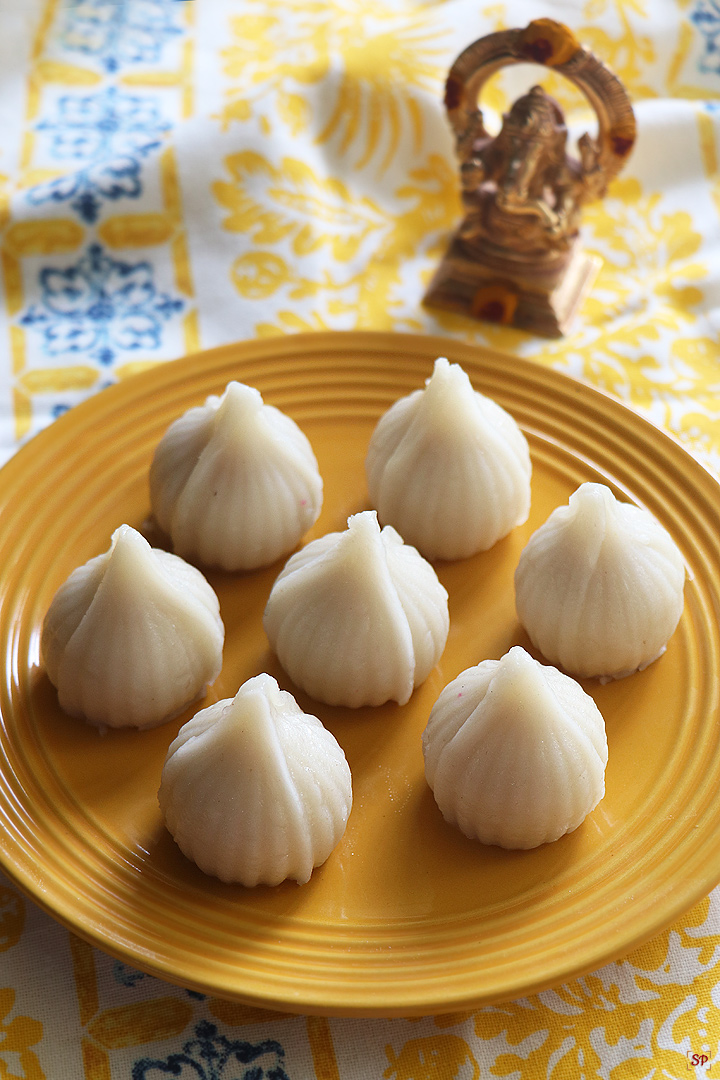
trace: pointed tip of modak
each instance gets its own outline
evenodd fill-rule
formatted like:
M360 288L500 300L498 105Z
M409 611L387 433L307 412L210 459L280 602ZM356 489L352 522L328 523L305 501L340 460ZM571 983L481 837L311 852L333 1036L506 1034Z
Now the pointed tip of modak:
M112 534L111 539L111 551L119 546L134 545L139 548L150 547L149 543L138 530L126 523L122 523Z
M221 424L225 421L234 422L246 420L250 417L259 413L264 407L263 399L259 391L253 387L233 380L227 384L224 392L218 400L216 418L216 424Z
M585 536L586 551L593 564L598 555L598 545L605 539L617 534L618 510L620 504L609 487L601 483L593 482L585 482L578 487L569 498L570 521L574 522L574 529L579 530L581 535Z
M128 524L123 524L113 532L110 546L106 554L106 569L113 568L113 573L121 576L115 581L124 581L129 592L139 591L144 587L141 583L145 579L142 575L150 573L153 577L162 570L157 560L158 552L140 532Z
M381 527L375 510L366 510L348 517L347 529L338 534L337 552L356 584L377 581L378 574L383 578L385 563L384 546Z
M350 516L347 520L347 532L358 538L364 538L371 539L379 536L381 529L378 519L377 511L373 510L365 510Z
M521 646L514 646L501 658L489 688L493 695L501 695L508 698L508 704L524 705L533 700L544 683L544 675L543 666L537 661Z
M531 660L533 659L527 651L521 645L514 645L503 655L507 658L512 658L514 661L519 662L526 660Z
M241 693L245 694L259 691L265 693L269 693L279 691L279 686L276 679L268 673L262 672L245 681L238 689L236 696Z
M426 381L426 387L435 384L442 383L457 379L463 378L467 379L467 375L459 364L455 363L451 363L447 357L441 356L434 361L432 374Z
M507 653L501 658L501 662L507 669L520 672L525 671L534 671L541 666L521 645L516 645L511 647Z
M233 697L225 699L216 719L219 728L233 732L240 745L249 738L256 739L274 728L274 719L279 713L298 710L293 696L280 689L276 679L267 673L263 672L251 677L241 684Z
M239 688L234 697L233 702L240 703L244 701L259 698L270 705L278 707L287 706L290 698L294 704L294 699L288 692L281 689L276 679L268 673L263 672L246 680Z
M600 513L613 510L617 504L617 500L608 485L596 482L584 482L572 493L569 499L569 505L576 507L580 507Z
M227 385L221 399L221 403L226 402L235 405L241 405L257 407L263 404L263 399L260 391L253 387L235 380L231 380Z
M404 540L393 526L380 524L376 510L365 510L350 516L347 520L348 527L345 535L350 534L359 541L374 542L381 536L386 543L394 543L406 546Z
M426 381L426 388L435 392L440 389L450 389L463 391L472 390L472 385L469 377L460 364L450 362L447 357L439 357L435 360L432 375Z
M432 376L426 380L426 385L430 383L431 379L436 378L442 379L444 377L448 374L452 366L447 357L441 356L434 361Z
M138 530L127 524L122 524L112 533L110 547L107 553L109 559L115 564L122 564L127 560L132 560L146 557L153 552L149 542Z
M476 395L469 377L460 364L450 363L446 357L439 357L435 362L432 376L427 381L422 397L423 409L427 414L444 423L456 423L459 417L465 415L468 406L473 410L476 402Z

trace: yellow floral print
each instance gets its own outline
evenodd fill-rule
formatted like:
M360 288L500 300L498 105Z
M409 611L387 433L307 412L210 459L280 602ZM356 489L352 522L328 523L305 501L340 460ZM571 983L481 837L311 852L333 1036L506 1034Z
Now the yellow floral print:
M252 151L244 151L227 158L225 164L232 177L232 182L217 181L212 187L218 202L232 212L222 224L229 231L249 234L257 245L274 244L290 238L294 254L301 256L307 255L327 246L336 261L345 262L352 258L369 235L380 227L383 214L370 199L353 200L345 183L337 179L321 179L304 162L287 156L277 169L261 155Z
M402 304L397 294L404 264L429 237L437 238L428 251L435 259L442 249L437 237L444 237L458 218L460 209L455 172L440 155L431 155L424 166L411 171L406 182L394 193L401 212L391 213L366 196L353 197L347 186L336 180L322 180L302 163L288 159L279 170L255 153L244 152L225 160L234 181L214 184L214 196L230 213L223 222L226 230L247 234L259 246L235 259L230 276L239 293L249 299L267 298L285 287L291 301L315 297L326 304L328 316L354 312L354 326L393 327L398 317L393 310ZM303 272L300 258L288 263L280 254L266 250L267 246L289 241L296 256L305 256L325 247L339 265ZM275 333L324 328L325 320L316 312L310 322L281 312ZM349 264L362 247L367 259L361 272L343 273L342 266ZM273 333L273 327L265 324L254 329L260 334Z
M74 7L118 10L124 5L47 0L29 64L18 168L7 155L0 178L1 257L18 438L32 431L34 400L63 391L70 401L96 390L105 376L71 355L57 364L39 363L20 321L43 266L63 268L79 258L82 247L96 239L123 260L160 267L186 302L180 350L199 347L201 325L211 340L349 328L444 333L448 336L518 353L614 393L669 428L720 471L720 339L718 331L720 195L718 110L701 104L720 95L707 72L696 80L703 39L692 13L717 9L717 0L591 0L534 11L532 3L456 0L233 0L217 9L235 14L211 28L202 4L174 4L190 29L183 42L174 38L162 59L103 72L86 52L64 53L57 40L64 15ZM111 982L111 960L59 929L73 956L77 1015L73 1051L87 1080L132 1075L134 1061L177 1053L202 1015L252 1041L267 1038L293 1048L292 1077L302 1056L317 1080L349 1080L367 1032L374 1075L385 1080L592 1080L647 1080L720 1075L720 889L672 927L623 959L553 990L496 1006L412 1020L361 1022L290 1016L142 981L138 990ZM565 8L572 33L556 56L565 57L575 38L591 48L619 75L637 106L661 110L667 98L696 100L685 114L698 151L680 178L687 188L663 188L670 154L649 163L638 153L606 199L583 212L582 246L603 260L599 276L569 336L559 341L538 340L508 325L510 289L480 294L477 306L499 322L482 322L422 307L422 295L461 218L458 170L442 105L443 82L456 53L481 35ZM91 231L64 204L39 215L30 210L26 192L60 173L45 169L47 110L60 95L86 96L109 84L160 103L169 115L189 116L207 57L220 72L222 91L210 131L207 174L183 175L189 157L168 146L159 155L151 197L104 214ZM37 1005L0 988L0 1080L44 1080L43 1068L60 1073L53 1000ZM21 951L37 945L25 925L26 901L11 889L0 890L0 954L16 972ZM572 131L592 130L591 109L575 86L543 66L532 71L563 108ZM233 314L219 332L193 283L215 265ZM518 95L514 70L498 73L483 89L484 112L505 112ZM179 193L200 190L213 201L214 227L201 237ZM155 360L140 352L107 370L109 380L121 379ZM193 17L203 28L203 49L195 49ZM650 123L643 132L650 147L657 132Z
M267 0L257 7L263 14L246 13L231 20L232 45L223 51L224 71L230 84L220 119L225 129L235 121L247 121L256 114L262 117L267 132L276 118L280 118L294 136L310 128L313 117L307 94L288 87L310 88L327 83L321 101L329 100L329 111L315 136L319 144L332 142L339 155L353 151L353 166L360 169L377 157L380 170L386 169L399 149L405 128L410 132L415 151L419 151L424 141L424 116L417 94L423 90L438 95L445 73L445 53L438 45L439 29L430 11L409 18L407 12L394 12L380 0L343 0L334 5L331 18L317 18L324 5L303 0Z
M657 61L651 33L643 32L641 28L648 30L649 0L588 0L583 10L584 23L578 32L584 44L602 58L621 80L633 100L657 96L657 92L646 82L645 71ZM614 21L619 32L615 33L607 27Z
M478 1080L480 1073L478 1064L467 1042L458 1036L449 1034L412 1039L405 1043L398 1054L391 1045L386 1047L386 1053L389 1063L383 1074L384 1080Z
M646 408L661 396L663 380L669 388L675 384L678 369L662 374L658 346L669 331L676 346L683 333L692 333L697 310L704 296L701 284L708 268L698 256L702 240L688 211L663 212L663 199L657 191L646 196L636 178L616 180L607 199L589 206L583 216L585 249L600 255L604 262L592 293L583 307L583 327L565 342L548 345L543 354L548 361L561 359L573 366L577 374L623 397L629 387L633 404Z
M443 1030L473 1021L482 1060L492 1059L489 1076L549 1077L553 1080L575 1080L599 1076L612 1080L636 1080L647 1077L679 1078L687 1074L689 1054L703 1054L712 1064L720 1061L720 1002L718 998L720 951L712 926L709 897L704 900L679 922L625 959L605 967L602 971L540 994L472 1012L435 1017L435 1025ZM662 987L669 984L684 987L678 1003L663 1005Z
M9 1018L14 1008L16 995L14 989L0 989L0 1080L45 1080L45 1074L33 1049L42 1040L43 1026L41 1022L26 1016L20 1015Z

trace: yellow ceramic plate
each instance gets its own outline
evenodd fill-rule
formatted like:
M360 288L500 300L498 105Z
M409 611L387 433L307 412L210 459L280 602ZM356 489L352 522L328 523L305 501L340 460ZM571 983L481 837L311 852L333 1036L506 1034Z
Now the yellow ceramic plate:
M615 401L540 366L445 339L350 333L291 337L231 346L162 366L102 393L60 419L19 453L0 473L0 651L5 660L0 689L0 859L9 875L43 907L86 939L144 970L195 989L252 1004L303 1012L361 1015L428 1014L524 995L602 965L663 928L720 880L720 488L677 444ZM534 466L531 520L485 554L437 568L450 596L451 631L441 663L407 705L356 710L322 707L297 693L302 706L316 712L344 746L353 773L355 800L345 839L308 884L246 890L210 880L183 858L163 827L155 798L164 754L186 715L151 732L115 731L105 734L63 715L39 663L40 623L56 589L74 567L107 549L111 532L124 521L141 528L149 513L147 476L154 447L171 420L234 378L251 384L298 421L314 445L325 482L325 509L311 536L342 528L348 515L367 506L363 459L374 421L399 397L422 385L440 353L464 365L476 386L512 412L529 436ZM466 667L527 641L514 612L513 571L529 534L584 480L599 480L654 512L679 543L690 570L684 615L665 655L644 672L610 685L586 684L606 717L609 745L606 797L576 833L531 852L510 852L473 843L445 824L424 781L420 735L440 689ZM293 690L268 649L260 618L279 565L253 575L209 575L220 597L228 637L223 670L207 701L232 695L242 681L266 669Z

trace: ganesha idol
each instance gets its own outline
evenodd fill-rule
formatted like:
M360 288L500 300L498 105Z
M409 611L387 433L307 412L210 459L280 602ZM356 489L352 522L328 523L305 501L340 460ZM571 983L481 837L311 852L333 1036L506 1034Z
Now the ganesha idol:
M568 28L549 19L537 19L524 29L499 31L475 42L458 57L447 78L445 104L456 139L464 217L430 286L424 303L488 320L510 324L546 336L562 336L591 286L600 260L581 251L579 237L582 205L605 195L609 182L625 163L635 140L635 118L623 84L590 52L583 48ZM563 114L557 103L539 84L518 99L504 116L500 132L494 137L487 132L478 102L481 89L489 77L505 65L531 61L550 68L572 81L585 95L598 117L598 136L584 135L579 139L577 160L566 153L567 130Z

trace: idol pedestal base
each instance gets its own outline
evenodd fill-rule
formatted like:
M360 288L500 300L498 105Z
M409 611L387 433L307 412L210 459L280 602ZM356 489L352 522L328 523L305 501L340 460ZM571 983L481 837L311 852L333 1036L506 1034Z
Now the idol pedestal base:
M485 262L469 258L456 236L432 281L423 302L427 306L453 311L481 320L511 325L532 333L550 338L562 337L567 333L573 319L593 285L601 264L599 257L586 254L576 247L564 265L546 270L536 267L525 268L517 261L492 257Z

